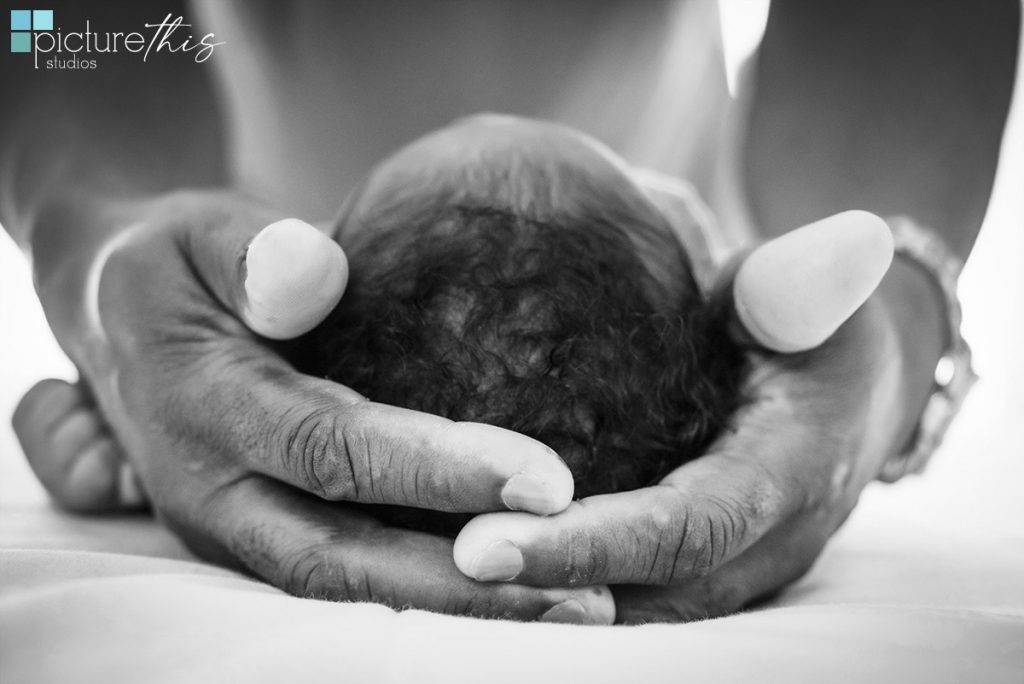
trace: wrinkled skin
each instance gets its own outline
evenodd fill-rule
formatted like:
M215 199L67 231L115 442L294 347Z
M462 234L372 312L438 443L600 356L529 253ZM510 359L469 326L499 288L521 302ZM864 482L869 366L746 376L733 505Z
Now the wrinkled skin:
M654 542L654 551L635 555L625 581L667 586L626 586L615 589L620 621L674 620L723 615L770 594L807 572L831 535L851 513L864 486L875 477L885 457L899 446L895 441L902 411L897 390L899 377L895 335L878 303L870 302L822 348L791 357L754 355L758 366L750 385L756 401L738 414L735 433L723 437L701 460L706 479L683 468L663 481L665 503L650 513L647 523L637 520L635 529L644 530ZM596 571L590 581L613 581ZM658 518L661 509L670 523Z
M84 496L66 468L87 442L111 471L126 453L156 512L202 557L244 569L296 595L381 602L447 612L535 619L566 600L549 619L588 622L618 621L684 620L732 612L804 574L886 459L906 439L908 392L894 311L880 290L823 347L785 357L751 348L750 401L706 455L676 470L655 487L582 499L552 517L510 512L499 495L505 479L526 467L551 470L552 453L525 437L368 402L347 387L299 375L243 324L244 249L261 227L281 217L250 200L222 194L184 192L152 202L118 206L103 218L111 226L135 226L106 261L97 295L104 336L89 328L77 305L87 279L81 263L62 264L40 280L40 293L56 334L81 370L86 389L53 382L38 385L25 399L14 421L30 461L56 500L77 509L118 508L125 497L110 484ZM388 527L339 502L384 503L480 513L455 541ZM473 582L478 553L501 539L512 540L524 558L511 582ZM722 273L718 298L728 297L729 273ZM68 414L55 420L44 407L66 406ZM75 429L49 429L59 420L76 423ZM614 609L606 585L616 585Z
M88 290L86 270L74 262L54 272L39 287L60 340L80 369L85 389L56 381L41 382L21 403L14 422L29 459L52 494L73 509L119 508L121 494L109 485L84 493L67 476L67 467L85 445L102 444L101 465L111 472L126 453L156 513L201 557L245 570L297 595L344 600L371 600L438 611L531 620L568 599L577 599L581 610L550 614L547 619L581 622L611 621L614 610L607 589L569 590L477 583L460 574L452 562L452 540L386 527L367 515L333 502L390 503L464 512L505 509L498 492L510 473L566 467L544 446L511 432L375 404L339 384L298 374L238 319L243 305L237 284L246 244L261 227L281 217L229 195L185 192L142 205L122 206L104 218L114 224L135 226L121 236L102 269L97 300L101 331L80 315L58 322L53 314L61 304L72 307ZM98 424L97 406L109 427ZM67 410L54 420L53 406Z
M463 570L461 544L479 549L500 538L511 540L522 552L525 564L513 581L546 586L614 585L619 622L686 620L728 614L800 577L809 569L827 541L852 510L863 487L876 477L885 456L896 449L902 413L899 354L895 334L883 305L871 299L827 344L811 352L784 356L751 351L753 368L748 390L753 400L736 415L734 430L722 436L703 457L679 468L656 486L627 493L597 496L575 502L564 513L545 519L510 512L480 516L464 529L456 547L456 558Z

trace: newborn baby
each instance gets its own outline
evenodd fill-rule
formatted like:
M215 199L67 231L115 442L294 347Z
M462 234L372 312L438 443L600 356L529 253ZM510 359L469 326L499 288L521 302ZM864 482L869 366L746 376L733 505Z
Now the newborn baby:
M345 206L336 235L349 256L352 277L341 303L321 326L281 350L299 370L347 384L373 400L437 414L456 420L488 423L520 432L547 444L563 458L574 475L576 498L651 485L673 468L699 455L725 426L740 400L745 358L726 333L726 316L709 305L697 283L685 243L701 239L692 215L676 215L671 222L616 159L590 139L559 126L490 115L465 120L414 143L380 165ZM372 511L398 524L454 536L471 515L375 506Z

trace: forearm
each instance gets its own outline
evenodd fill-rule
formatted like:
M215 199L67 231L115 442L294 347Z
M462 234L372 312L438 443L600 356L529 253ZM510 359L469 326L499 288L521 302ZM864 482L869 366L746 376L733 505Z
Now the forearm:
M937 231L961 256L966 257L976 236L989 199L1012 88L1021 10L1016 0L994 0L982 3L959 3L816 0L780 0L774 3L757 63L746 150L746 180L751 206L758 223L770 234L781 233L825 215L856 207L881 215L906 214Z
M979 3L888 2L877 0L863 2L779 0L773 4L757 65L747 138L745 172L751 208L758 224L771 236L845 209L864 209L883 216L903 214L936 231L962 257L966 259L977 236L991 192L1012 87L1019 29L1020 4L1014 0ZM876 295L900 334L904 404L907 408L901 439L908 439L933 385L935 365L948 342L943 323L945 312L936 283L922 270L898 256Z
M223 182L222 137L215 99L205 68L186 56L161 53L142 61L137 54L108 55L97 69L85 71L35 70L30 63L14 64L1 75L5 106L0 114L0 221L22 247L32 252L39 268L56 253L68 253L91 234L88 216L102 197L135 197L164 192L182 186L216 185ZM92 10L89 19L106 27L136 29L145 23L161 20L150 8L133 5L97 18ZM71 4L55 10L55 16L74 27L82 10ZM69 223L50 220L47 216L73 214L75 205L82 205L82 219Z

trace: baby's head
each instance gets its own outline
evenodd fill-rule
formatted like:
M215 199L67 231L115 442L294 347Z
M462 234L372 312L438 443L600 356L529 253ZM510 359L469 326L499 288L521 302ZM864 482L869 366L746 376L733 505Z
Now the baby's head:
M634 181L625 167L595 142L561 127L505 117L476 117L423 138L382 163L345 205L337 236L349 257L351 277L343 300L325 322L285 350L299 370L347 384L373 400L437 414L454 420L483 422L518 431L547 444L561 455L574 475L576 497L632 489L651 484L674 467L699 455L722 429L739 402L744 371L743 354L726 336L723 317L711 310L696 281L686 247L697 231L693 218L678 210L669 217ZM375 506L395 523L454 535L467 516Z

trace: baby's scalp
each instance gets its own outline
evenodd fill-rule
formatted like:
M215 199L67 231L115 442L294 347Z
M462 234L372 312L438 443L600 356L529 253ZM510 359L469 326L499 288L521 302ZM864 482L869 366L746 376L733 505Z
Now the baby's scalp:
M693 281L685 251L657 213L616 169L591 168L604 158L562 154L557 145L526 155L505 140L502 153L463 154L460 166L447 161L447 173L460 178L504 178L508 182L553 184L559 189L546 193L542 205L509 203L450 189L437 174L421 185L407 168L391 165L398 180L376 177L370 182L395 188L379 206L350 201L341 231L352 268L350 285L340 305L320 327L285 349L299 370L347 384L373 400L437 414L456 420L483 422L525 433L555 448L573 471L577 497L644 486L700 453L721 430L738 403L745 367L742 352L729 340ZM398 524L455 535L467 516L373 507ZM652 266L651 245L663 244ZM674 270L666 278L665 263L674 261ZM535 167L541 180L529 176Z

